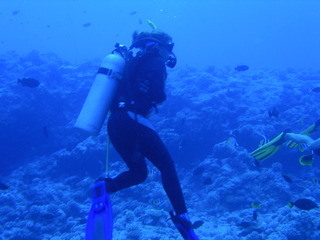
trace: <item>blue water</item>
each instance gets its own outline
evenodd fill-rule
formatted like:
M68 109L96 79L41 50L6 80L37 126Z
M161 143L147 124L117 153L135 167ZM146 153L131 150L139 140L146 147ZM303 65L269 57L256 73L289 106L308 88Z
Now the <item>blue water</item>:
M46 52L51 51L66 59L74 61L103 56L115 42L130 44L130 38L133 30L149 30L146 19L151 19L159 27L172 35L176 43L175 51L179 58L179 64L201 67L213 64L222 66L232 64L246 63L252 66L297 67L320 67L316 60L320 52L319 42L320 38L318 27L320 23L320 17L318 13L319 3L315 0L267 1L263 0L255 1L219 0L211 1L205 0L200 2L196 1L141 1L104 1L100 0L86 1L48 1L1 1L0 26L2 30L1 38L0 51L15 50L22 53L35 49ZM87 23L91 23L90 27L82 27ZM13 11L20 11L14 15Z
M319 205L319 186L314 180L320 178L319 156L312 166L301 166L298 160L301 155L310 153L282 146L278 153L256 167L250 154L263 139L271 140L287 128L298 134L319 119L320 92L310 91L320 85L319 45L320 39L320 3L311 0L303 1L139 1L0 1L0 183L7 185L9 189L0 189L0 240L39 239L84 239L85 222L91 203L91 189L96 178L102 175L106 167L107 134L104 126L98 137L88 137L73 127L103 57L111 51L116 41L130 46L132 31L151 30L146 20L150 19L160 28L172 35L178 60L176 68L168 71L167 88L167 101L159 107L159 113L152 116L151 120L175 160L191 219L205 221L196 231L201 239L216 240L220 239L273 240L319 239L319 208L308 211L287 207L287 202L303 198L311 199ZM167 217L171 207L162 188L159 174L151 164L150 173L145 183L112 195L114 218L114 239L151 240L179 239L179 234ZM115 176L126 168L111 145L108 161L108 175ZM41 85L33 89L17 83L17 78L34 77ZM240 64L249 65L249 70L240 73L233 69ZM270 118L267 113L275 107L279 112L279 116ZM262 202L262 208L256 210L250 206L252 202ZM286 182L282 174L288 175L293 182ZM254 210L258 213L257 220L252 219ZM316 139L320 136L318 132L311 136Z

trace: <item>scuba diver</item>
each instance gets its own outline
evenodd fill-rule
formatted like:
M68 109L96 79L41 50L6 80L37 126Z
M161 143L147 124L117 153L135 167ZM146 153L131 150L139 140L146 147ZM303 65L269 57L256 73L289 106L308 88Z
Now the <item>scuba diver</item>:
M95 81L86 101L77 121L76 126L94 135L98 134L105 117L105 105L101 111L104 114L96 113L96 92L101 92L100 81L103 77L108 78L107 84L113 84L111 80L116 80L118 86L110 101L110 116L107 124L108 134L112 144L129 169L113 178L105 177L97 179L94 189L93 204L88 219L86 233L86 239L93 239L95 222L99 222L97 215L100 214L108 229L112 219L110 210L104 217L101 213L107 208L111 208L109 194L114 193L121 190L141 183L146 180L148 173L146 158L161 172L162 184L174 210L170 212L171 219L183 238L191 240L198 240L188 216L185 201L174 163L166 147L153 127L148 118L153 111L158 112L157 105L166 101L165 84L167 76L166 67L173 68L176 64L176 58L173 52L174 43L169 35L154 28L149 32L134 32L132 38L132 44L129 49L122 45L117 44L114 52L121 55L126 61L122 63L116 56L107 56L99 70ZM91 126L96 119L95 115L102 116L96 128ZM123 64L123 73L121 77L115 72L119 72ZM110 67L110 59L117 63ZM112 233L105 237L105 239L112 239ZM104 91L109 91L110 86ZM105 187L101 188L102 182ZM109 99L101 101L104 103Z
M111 114L108 121L108 132L111 142L128 167L128 171L123 172L114 178L105 178L106 189L109 193L113 193L125 188L139 184L146 180L148 173L146 162L147 158L160 172L164 189L174 209L175 213L170 213L172 220L180 232L184 239L198 239L193 231L191 222L187 214L187 210L182 190L177 175L174 163L167 149L150 122L148 118L153 111L157 111L157 105L166 100L165 87L165 81L167 77L166 66L173 68L176 64L176 58L172 51L174 45L170 36L163 32L153 30L152 32L134 32L131 46L129 50L124 79L121 83L111 106Z
M290 132L290 130L286 130L278 135L277 137L250 153L251 156L260 161L264 161L272 156L277 153L277 152L284 143L290 148L294 148L296 147L302 152L308 149L313 153L310 155L305 155L301 156L299 160L300 164L304 166L307 165L312 165L314 155L320 155L320 138L315 140L310 137L312 134L320 130L320 119L313 124L305 130L298 134Z

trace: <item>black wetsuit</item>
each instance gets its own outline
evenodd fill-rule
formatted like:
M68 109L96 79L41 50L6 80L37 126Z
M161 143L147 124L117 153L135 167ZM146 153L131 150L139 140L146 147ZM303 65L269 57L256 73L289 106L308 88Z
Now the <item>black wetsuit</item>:
M111 109L111 115L108 122L108 131L112 144L123 159L128 167L128 171L123 172L116 177L107 181L107 188L109 192L115 192L128 187L139 184L147 178L148 172L145 158L154 164L160 172L163 186L174 209L177 214L187 213L184 199L176 171L174 163L167 149L157 133L153 129L141 124L137 120L137 114L147 117L151 109L157 104L163 102L166 98L164 87L167 75L164 61L161 57L154 53L147 53L140 57L135 59L128 63L127 75L121 85ZM133 117L128 115L128 111L133 112Z

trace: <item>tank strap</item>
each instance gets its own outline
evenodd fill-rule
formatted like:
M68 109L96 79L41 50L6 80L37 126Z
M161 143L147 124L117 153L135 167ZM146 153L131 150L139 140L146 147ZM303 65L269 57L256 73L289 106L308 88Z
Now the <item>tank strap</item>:
M97 73L109 76L113 75L112 74L112 69L111 69L100 67L97 72Z
M100 67L97 72L97 74L101 74L109 76L111 76L117 80L123 79L122 78L123 76L119 72L115 72L111 69Z

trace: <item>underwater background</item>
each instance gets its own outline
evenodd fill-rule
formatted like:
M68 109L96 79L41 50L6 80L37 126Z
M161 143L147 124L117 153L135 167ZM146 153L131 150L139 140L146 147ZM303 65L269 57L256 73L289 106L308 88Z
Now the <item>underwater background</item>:
M90 206L93 182L106 170L107 133L104 125L99 137L89 137L79 132L73 127L103 57L112 51L116 42L130 46L133 31L151 30L146 20L151 20L157 26L171 35L175 43L174 51L178 59L176 68L168 70L167 89L167 101L159 107L159 113L152 116L151 120L174 158L192 221L204 222L195 230L200 239L290 240L320 240L320 227L319 208L304 210L288 206L287 202L307 198L319 204L320 162L317 156L312 166L302 166L299 162L300 156L310 153L282 146L278 153L262 163L257 162L248 154L263 143L273 139L286 129L299 133L319 119L320 85L320 2L311 0L205 1L162 1L150 0L88 1L80 0L43 1L1 0L0 6L0 240L33 240L84 239L85 223ZM153 240L182 239L171 221L167 221L171 207L162 188L160 174L149 164L149 177L144 183L112 195L114 218L114 240ZM113 177L125 169L124 164L110 145L108 174ZM23 78L35 78L41 85L32 87L17 81ZM248 66L249 70L235 70L242 65ZM268 113L275 109L279 114L270 117ZM319 138L320 134L316 132L312 137Z

